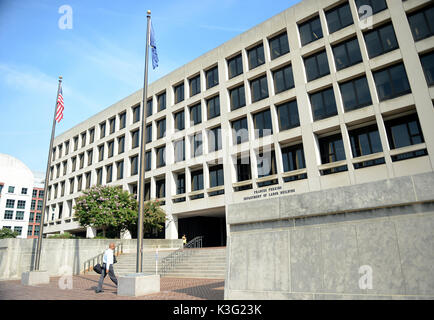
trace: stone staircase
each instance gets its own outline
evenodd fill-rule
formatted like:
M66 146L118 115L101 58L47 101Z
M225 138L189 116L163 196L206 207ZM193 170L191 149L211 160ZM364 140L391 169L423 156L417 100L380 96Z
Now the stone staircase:
M216 248L184 249L192 251L190 256L176 266L166 274L164 275L165 277L188 278L224 279L226 270L226 247L219 247ZM129 253L127 254L123 254L117 257L117 262L114 267L116 275L123 275L131 273L135 273L136 267L136 253ZM143 272L155 274L155 251L143 252ZM159 251L158 256L158 273L160 273L162 259L175 251Z

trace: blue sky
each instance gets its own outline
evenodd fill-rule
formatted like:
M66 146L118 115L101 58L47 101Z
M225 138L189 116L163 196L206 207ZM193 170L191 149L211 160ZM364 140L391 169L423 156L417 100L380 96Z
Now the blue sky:
M63 75L63 93L65 105L64 119L57 125L56 135L65 131L141 88L143 84L144 46L146 27L146 9L152 10L152 18L157 42L160 65L156 70L150 69L149 82L156 80L243 32L277 14L300 1L296 0L276 0L270 1L248 0L167 0L163 1L51 0L0 0L0 153L9 154L21 160L33 171L45 171L53 110L55 102L58 76ZM58 21L64 15L58 12L61 5L69 5L72 9L72 29L61 30L58 26Z

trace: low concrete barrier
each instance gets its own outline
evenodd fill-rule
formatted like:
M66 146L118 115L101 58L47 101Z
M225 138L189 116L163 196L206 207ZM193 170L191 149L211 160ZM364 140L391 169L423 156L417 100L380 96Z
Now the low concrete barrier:
M40 270L47 270L50 276L61 276L67 274L79 274L84 271L84 262L96 256L106 250L110 242L114 242L122 245L122 249L124 253L128 253L135 252L137 247L137 240L133 239L124 240L114 239L43 239L40 266ZM37 243L37 239L0 239L0 280L12 280L21 279L22 272L33 270L35 256ZM176 239L172 240L166 239L144 239L143 246L144 250L150 250L156 248L178 248L182 247L182 239Z

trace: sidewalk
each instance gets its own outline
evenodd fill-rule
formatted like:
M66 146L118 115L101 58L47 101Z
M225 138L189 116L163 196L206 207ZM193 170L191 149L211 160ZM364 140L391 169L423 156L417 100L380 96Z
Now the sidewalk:
M117 296L116 288L107 276L103 286L104 292L97 294L94 291L97 285L99 277L98 275L78 275L73 277L73 284L72 289L66 289L62 290L59 286L59 281L60 277L52 277L49 284L31 287L21 285L21 280L7 281L0 281L0 300L223 300L224 296L224 280L195 279L173 278L161 278L161 292L140 297L134 298Z

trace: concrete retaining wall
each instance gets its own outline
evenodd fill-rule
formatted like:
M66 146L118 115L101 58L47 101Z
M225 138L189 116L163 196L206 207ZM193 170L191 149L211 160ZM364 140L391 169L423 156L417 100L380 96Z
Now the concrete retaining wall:
M227 218L230 225L230 236L228 240L228 265L225 286L225 299L415 299L434 299L434 173L405 177L353 186L228 206Z
M114 242L117 244L122 244L122 249L124 253L136 252L137 244L137 240L133 239L129 240L74 239L43 239L40 266L40 270L48 270L51 276L59 276L68 273L78 274L83 272L85 261L94 257L103 252L107 249L110 242ZM21 272L32 270L33 268L37 243L37 239L0 239L0 280L21 279ZM162 249L169 248L178 248L182 247L182 240L178 239L173 240L159 239L145 239L143 245L144 250L151 250L158 247Z

